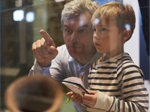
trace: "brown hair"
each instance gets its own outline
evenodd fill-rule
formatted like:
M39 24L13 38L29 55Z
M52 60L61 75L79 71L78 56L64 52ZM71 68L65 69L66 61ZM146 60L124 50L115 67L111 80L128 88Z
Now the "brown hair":
M92 23L93 23L95 19L103 19L101 18L105 19L105 20L108 25L110 21L113 21L115 23L119 30L119 32L122 32L126 27L124 26L128 25L128 27L129 27L131 31L131 36L133 32L135 27L135 14L133 9L131 5L127 5L126 3L126 5L118 2L110 2L108 3L107 3L99 7L94 13L92 17Z

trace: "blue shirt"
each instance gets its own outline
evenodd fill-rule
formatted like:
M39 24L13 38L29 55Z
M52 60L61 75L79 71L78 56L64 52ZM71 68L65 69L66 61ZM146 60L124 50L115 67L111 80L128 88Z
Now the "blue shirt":
M89 69L95 61L99 59L102 55L102 54L96 52L95 54L87 64L83 66L82 65L78 63L76 59L70 56L66 47L66 45L61 45L63 46L58 47L58 54L55 59L51 62L50 66L48 67L41 68L35 59L34 64L31 69L29 73L30 74L42 74L49 75L61 83L63 80L64 79L68 77L80 77L84 73L83 82L86 88L88 88L88 81L87 77L89 73ZM74 107L76 108L77 112L84 112L87 110L84 107L76 103L74 103Z

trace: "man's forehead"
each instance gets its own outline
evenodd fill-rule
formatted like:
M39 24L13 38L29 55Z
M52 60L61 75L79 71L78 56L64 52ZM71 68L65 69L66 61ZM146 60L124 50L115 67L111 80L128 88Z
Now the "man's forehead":
M72 26L83 27L88 27L89 25L90 23L91 25L91 21L89 19L85 18L84 19L81 15L80 17L76 18L78 17L72 18L64 18L63 24L64 28L65 26L68 27L66 26L70 27Z

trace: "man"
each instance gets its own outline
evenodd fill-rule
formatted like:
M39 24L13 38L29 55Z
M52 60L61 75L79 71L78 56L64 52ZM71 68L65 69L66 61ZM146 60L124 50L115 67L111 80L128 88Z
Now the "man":
M66 44L61 46L57 48L56 48L52 38L45 32L47 31L41 30L40 32L43 37L42 39L35 42L32 47L33 53L36 59L35 63L31 69L29 74L45 74L49 75L61 83L65 78L73 76L78 77L79 77L83 74L84 74L83 81L86 88L88 88L87 75L88 75L90 66L102 55L98 53L97 53L95 48L93 44L93 32L92 28L91 19L92 15L97 8L98 8L98 4L89 0L74 0L64 6L64 8L62 12L62 17L61 19L63 32L63 36L65 43ZM86 110L86 106L75 103L74 102L74 106L77 112L85 112Z

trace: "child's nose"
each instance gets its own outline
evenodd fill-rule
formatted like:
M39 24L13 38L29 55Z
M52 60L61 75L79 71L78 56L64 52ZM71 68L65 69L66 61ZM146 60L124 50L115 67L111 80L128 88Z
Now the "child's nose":
M94 38L98 39L98 37L96 33L96 31L93 35L93 39Z

